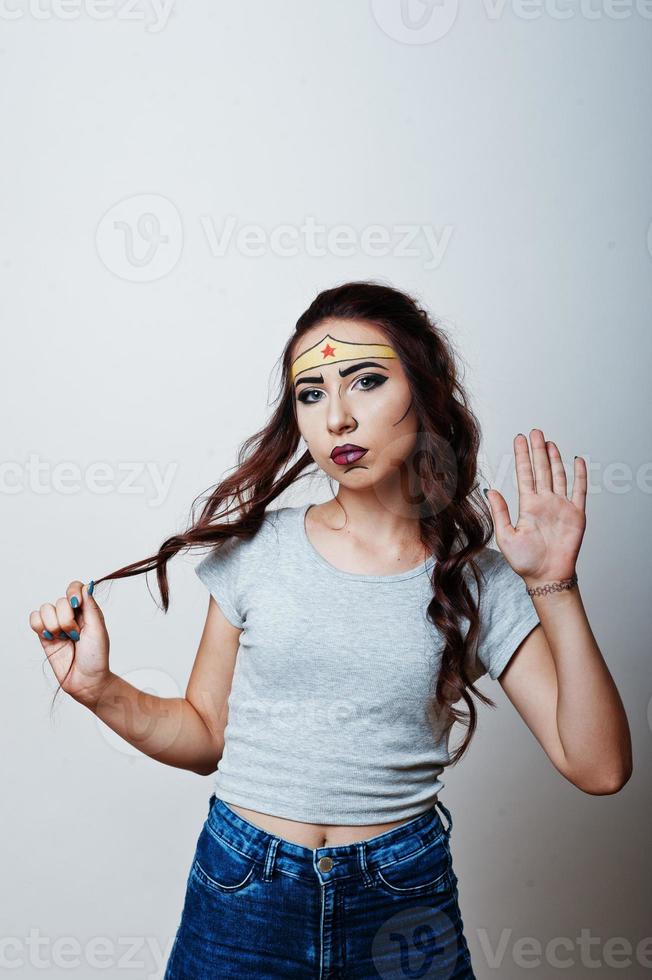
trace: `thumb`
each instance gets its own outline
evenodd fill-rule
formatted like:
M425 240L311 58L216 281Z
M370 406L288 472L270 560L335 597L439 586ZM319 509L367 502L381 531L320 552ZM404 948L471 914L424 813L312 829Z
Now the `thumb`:
M83 585L81 590L82 594L82 603L81 607L85 625L94 626L98 626L103 625L104 619L102 611L93 594L93 589L96 584L92 581L87 584Z
M514 530L511 524L507 503L499 491L492 489L484 491L486 497L489 502L491 508L497 539L499 535L505 535Z

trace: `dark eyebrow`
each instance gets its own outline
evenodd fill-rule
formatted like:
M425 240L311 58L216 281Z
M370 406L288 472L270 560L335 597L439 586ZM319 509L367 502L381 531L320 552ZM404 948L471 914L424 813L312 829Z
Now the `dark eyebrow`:
M389 370L386 366L372 361L364 361L366 362L357 363L345 368L340 368L339 373L342 378L361 369L369 367L374 367ZM324 380L323 375L307 377L298 379L295 384L295 390L301 384L323 384Z

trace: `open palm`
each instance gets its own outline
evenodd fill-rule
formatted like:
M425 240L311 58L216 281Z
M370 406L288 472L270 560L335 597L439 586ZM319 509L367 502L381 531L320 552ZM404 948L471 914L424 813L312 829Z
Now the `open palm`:
M514 439L515 462L519 497L518 503L519 511L516 525L512 526L506 501L497 490L491 490L486 494L491 506L497 544L512 568L530 584L570 578L575 572L577 559L586 526L586 514L587 470L585 461L579 456L575 458L573 487L571 499L567 499L567 483L565 471L558 448L554 442L545 440L542 430L533 428L530 432L533 464L531 460L527 437L520 433Z

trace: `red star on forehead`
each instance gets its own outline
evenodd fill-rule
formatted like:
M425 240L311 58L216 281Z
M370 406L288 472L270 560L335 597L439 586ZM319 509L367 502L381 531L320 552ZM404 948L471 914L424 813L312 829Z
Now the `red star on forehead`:
M334 356L336 348L332 347L327 343L325 347L321 351L325 359L328 356Z

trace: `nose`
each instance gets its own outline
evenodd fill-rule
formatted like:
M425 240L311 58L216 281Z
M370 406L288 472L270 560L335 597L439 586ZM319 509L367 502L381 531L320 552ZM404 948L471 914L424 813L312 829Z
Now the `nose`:
M353 431L357 428L358 424L348 408L346 402L340 395L330 398L327 422L329 430L334 433Z

